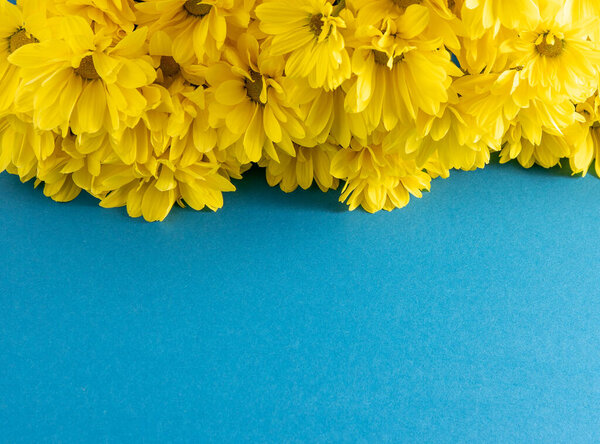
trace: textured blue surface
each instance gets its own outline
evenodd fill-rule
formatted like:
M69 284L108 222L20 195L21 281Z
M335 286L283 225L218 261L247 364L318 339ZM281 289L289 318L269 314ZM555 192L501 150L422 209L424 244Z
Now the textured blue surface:
M455 174L448 181L434 180L432 193L393 213L346 212L334 193L322 194L316 189L287 195L264 184L261 171L252 171L217 214L176 209L162 225L129 219L123 209L103 210L87 195L69 204L56 204L13 176L0 174L0 290L0 442L48 442L166 441L237 442L473 442L592 442L600 429L600 267L600 179L567 177L559 171L492 165L482 171Z

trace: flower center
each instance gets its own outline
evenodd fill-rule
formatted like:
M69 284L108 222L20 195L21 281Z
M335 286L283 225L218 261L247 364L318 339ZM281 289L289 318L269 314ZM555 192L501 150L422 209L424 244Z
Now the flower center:
M160 68L164 76L170 77L175 75L180 72L180 67L173 57L169 56L162 56L160 63Z
M100 77L96 70L94 65L92 56L88 55L83 58L80 63L79 67L75 69L75 73L83 78L88 80L92 80L99 79Z
M401 8L407 8L412 5L421 3L421 0L391 0L395 5Z
M373 50L374 60L375 63L379 65L387 66L388 65L389 57L385 52L377 50ZM393 63L394 65L398 63L404 59L404 55L402 54L393 58Z
M245 78L244 82L248 97L254 102L259 103L261 102L260 99L263 87L262 76L260 73L250 70L250 76L252 80Z
M323 25L323 23L322 19L323 15L321 13L313 15L312 15L309 22L309 28L312 33L317 37L319 37L320 36Z
M564 41L554 36L552 44L549 41L549 37L548 33L543 34L541 43L536 45L536 49L541 56L552 57L556 57L560 55L563 51L564 47Z
M203 17L209 13L213 5L199 3L202 0L187 0L183 6L183 7L190 15L198 17Z
M25 29L21 28L16 32L9 37L9 52L12 53L21 47L30 43L35 43L39 41L31 36L29 36Z

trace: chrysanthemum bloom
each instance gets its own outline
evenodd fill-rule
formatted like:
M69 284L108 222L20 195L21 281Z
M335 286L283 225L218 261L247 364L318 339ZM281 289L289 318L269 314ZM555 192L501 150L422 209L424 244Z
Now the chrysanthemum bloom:
M583 102L598 89L598 77L600 69L600 53L598 44L589 40L590 29L598 26L598 17L592 17L582 22L576 23L570 21L571 16L558 6L545 8L541 19L526 27L521 27L517 36L503 43L501 50L510 56L510 67L519 71L519 82L526 82L537 91L538 96L544 96L552 100L557 96L565 95L572 101Z
M331 136L338 145L345 147L349 146L352 136L364 142L370 133L365 117L362 113L352 113L346 112L344 105L346 94L342 87L330 91L323 88L311 88L306 80L296 79L285 79L284 88L288 94L289 102L300 105L300 119L310 131L310 142L317 144L325 143Z
M443 105L442 109L437 116L431 116L421 112L417 118L415 126L398 126L393 130L385 135L383 146L386 151L392 151L404 154L406 158L414 159L418 167L425 167L434 156L439 176L448 177L450 169L471 170L484 167L490 160L490 148L499 149L501 143L495 143L494 139L482 129L478 129L474 117L466 113L455 91L450 90L454 96L450 103Z
M532 167L535 162L545 168L550 168L559 164L561 159L571 156L572 151L571 144L569 140L570 133L577 130L576 126L566 131L567 135L563 134L553 134L543 131L539 143L533 143L527 138L522 136L522 127L519 123L515 123L510 127L505 136L505 140L500 155L500 162L505 163L513 159L517 159L520 164L526 168Z
M77 171L83 167L85 163L82 157L78 157L74 158L66 151L62 148L66 145L63 138L49 131L42 131L46 140L46 145L50 145L51 140L54 147L51 153L48 146L48 155L40 157L38 160L35 185L37 187L40 183L44 182L44 187L43 191L44 195L58 202L67 202L76 198L80 193L82 189L74 180L73 173Z
M332 175L346 182L342 190L340 201L347 201L350 211L362 206L367 212L375 212L383 209L390 211L395 208L400 208L407 205L411 196L422 197L422 190L430 190L430 176L416 166L415 160L406 160L399 153L390 153L383 151L380 141L364 147L354 140L349 148L345 148L337 152L332 161L331 171Z
M138 15L138 23L149 25L151 33L157 30L164 30L174 40L174 57L181 63L191 63L204 62L206 56L213 61L219 60L220 52L232 27L247 28L250 20L250 13L254 0L146 0L136 4Z
M106 35L101 31L94 33L84 18L72 16L56 17L57 25L54 29L63 30L60 34L51 39L21 47L9 56L9 62L20 67L20 74L23 80L17 94L16 105L19 112L32 112L34 125L40 129L59 130L64 137L71 130L76 134L97 132L102 130L113 131L118 129L123 119L130 117L139 118L148 103L138 89L153 82L157 74L145 49L147 28L140 27L114 45L112 35Z
M285 74L290 77L306 77L313 88L324 87L331 90L336 88L351 75L351 66L341 29L346 27L345 20L340 16L344 3L335 6L327 0L313 0L291 3L285 0L267 0L256 7L256 14L260 22L260 30L274 37L267 40L265 49L273 55L287 55Z
M454 13L452 7L454 0L447 2L447 0L347 0L348 7L357 14L357 22L362 26L373 26L380 29L385 21L390 20L395 21L399 19L408 11L411 18L418 17L426 25L420 31L421 37L428 39L441 38L444 45L453 50L458 50L461 46L458 37L462 32L462 23Z
M135 0L52 0L47 2L51 11L56 15L73 15L85 18L93 27L97 23L101 27L112 32L116 32L120 29L127 33L133 32L136 19L134 8Z
M577 23L585 20L591 17L600 17L600 3L596 0L564 0L565 5L564 7L567 12L571 14L573 22ZM600 42L600 26L589 28L590 36L595 42Z
M431 41L415 40L414 37L422 32L427 23L422 18L423 10L409 7L397 21L388 20L384 31L374 28L357 28L357 45L352 57L352 67L356 76L349 88L346 99L346 108L348 112L362 112L372 131L382 123L386 130L391 130L400 122L407 124L415 120L419 110L431 115L437 114L440 110L441 104L448 100L448 89L452 81L451 75L459 76L463 73L452 63L450 53L442 47L441 39ZM362 36L362 29L367 33Z
M208 98L213 96L202 86L190 85L180 79L171 85L169 91L172 95L173 105L173 111L169 117L166 132L171 138L171 143L169 151L169 159L174 162L178 161L180 166L186 167L193 164L202 158L203 154L210 152L216 147L218 138L217 131L209 125L209 117L207 103Z
M513 38L517 35L517 31L503 27L496 31L492 30L487 30L480 36L476 38L472 38L465 36L461 38L462 45L460 51L454 51L461 68L466 74L495 73L499 73L506 69L509 65L509 55L500 50L501 44L507 40Z
M13 104L19 81L18 68L7 61L9 56L19 48L28 44L37 42L44 32L45 12L38 1L32 0L25 5L24 10L19 6L12 5L6 1L0 2L0 86L0 113L6 110Z
M275 161L270 158L266 158L259 165L266 167L266 179L270 186L280 186L281 190L288 193L294 191L299 186L303 189L308 189L314 183L324 192L338 187L339 180L332 175L330 171L332 159L339 149L339 147L331 143L324 143L319 145L310 147L306 147L295 144L295 156L291 156L282 150L279 154L279 161Z
M257 40L249 34L244 34L238 39L237 50L230 48L224 51L225 60L209 66L206 72L206 79L215 95L209 104L209 114L212 126L219 129L219 149L231 147L239 161L243 163L259 161L264 153L277 160L278 156L273 144L276 144L290 155L295 154L292 139L301 140L306 136L306 130L298 118L299 110L298 105L290 103L285 90L282 86L284 65L283 58L260 53Z
M596 175L600 177L600 99L597 94L585 102L577 105L577 110L586 120L578 126L578 130L572 137L573 148L570 159L570 167L574 174L581 173L584 177L595 158L595 169Z
M461 17L468 35L472 38L476 39L482 36L484 32L491 29L496 32L503 26L512 29L517 29L527 25L532 25L540 21L540 11L536 0L464 0L461 12Z
M45 158L52 154L54 147L54 138L52 133L35 130L31 123L12 114L9 114L0 118L0 172L7 171L12 174L18 175L24 183L36 176L38 158Z
M552 102L545 96L538 96L535 89L526 82L519 81L519 71L515 69L510 69L499 73L468 75L456 80L454 85L461 96L461 106L462 112L474 118L475 131L486 138L487 142L495 147L499 147L505 133L513 122L519 120L522 130L522 134L533 144L539 144L544 128L555 134L559 134L582 118L575 110L571 101L565 96L556 96Z
M107 208L126 206L128 214L132 217L142 217L149 222L163 220L169 213L176 201L182 206L186 204L196 210L200 210L206 207L215 211L223 206L223 192L236 190L224 172L221 165L209 156L190 166L184 168L165 159L157 159L151 169L119 165L104 165L98 180L105 189L104 195L101 199L100 206Z

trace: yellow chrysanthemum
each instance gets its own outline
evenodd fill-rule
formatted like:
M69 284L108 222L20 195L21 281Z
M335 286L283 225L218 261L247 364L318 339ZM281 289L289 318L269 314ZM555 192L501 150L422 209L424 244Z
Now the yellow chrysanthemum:
M283 150L279 154L279 162L267 157L260 165L266 167L266 179L270 186L280 186L281 190L288 193L294 191L299 186L303 189L308 189L314 183L324 192L330 189L337 189L339 180L332 175L330 171L332 159L339 149L339 147L330 143L325 143L316 146L306 147L295 144L295 156L291 156Z
M200 210L206 207L214 211L223 206L223 192L236 190L221 168L220 164L209 157L205 158L188 167L181 167L165 159L158 159L151 169L114 165L106 165L100 174L98 180L104 188L104 195L101 199L100 205L107 208L126 206L128 214L132 217L142 217L149 222L163 220L177 201L183 207L184 203L196 210Z
M16 105L20 112L33 112L33 121L37 128L51 130L59 128L64 137L71 130L76 134L97 132L103 130L113 131L119 128L123 117L140 117L147 103L144 97L138 89L153 82L157 75L145 50L146 28L138 28L114 45L112 37L99 32L95 34L83 18L71 16L59 17L58 26L65 31L55 38L21 47L9 56L9 62L20 67L20 74L23 80L17 94Z
M477 131L474 118L466 112L455 92L453 92L454 97L451 103L444 105L442 111L436 116L431 116L421 112L417 118L415 126L399 126L384 136L383 146L386 151L392 151L401 153L407 158L414 159L418 167L425 167L432 158L436 158L436 165L440 176L448 177L450 169L471 170L484 167L490 160L490 148L495 146L493 138L482 130Z
M574 174L580 172L584 177L595 158L595 169L596 175L600 177L600 99L597 94L585 102L577 105L577 111L586 119L575 129L572 140L573 148L570 159L570 166Z
M0 86L0 113L5 112L13 103L20 78L17 67L7 61L8 57L19 48L28 44L37 42L45 34L45 10L38 0L31 0L22 8L4 1L0 3Z
M284 65L283 58L260 53L257 40L249 34L243 34L238 41L237 50L229 49L225 51L225 61L209 66L206 72L206 78L214 95L209 106L211 126L219 129L219 146L222 150L231 146L241 163L255 162L261 159L263 151L277 161L277 154L273 145L276 144L290 155L294 154L292 139L301 140L306 136L306 130L298 118L299 110L298 106L290 103L282 85Z
M102 28L115 32L121 29L127 33L131 33L134 29L136 18L134 10L134 0L52 0L47 3L56 15L73 15L85 18L91 24L95 26L96 22Z
M174 57L181 63L192 63L203 62L207 56L212 61L218 60L224 44L231 27L246 28L250 20L250 13L254 0L146 0L135 5L139 13L138 22L149 26L151 33L157 30L164 30L174 40Z
M260 22L260 29L273 37L267 41L266 49L273 55L287 55L285 74L290 77L306 77L313 88L325 87L331 90L336 88L351 75L351 64L340 29L346 27L345 21L339 16L344 3L334 7L328 0L311 0L293 3L283 0L268 0L256 7L256 14Z
M363 112L371 131L382 123L386 130L391 130L400 122L406 124L415 119L419 110L435 116L440 110L441 104L448 100L448 89L452 81L451 75L459 76L463 73L452 63L450 53L441 46L442 40L426 41L412 39L427 24L422 19L423 9L408 8L397 22L387 21L388 29L380 30L371 27L369 33L364 36L354 51L352 58L353 71L356 75L347 93L346 108L348 112Z
M347 201L350 211L362 206L367 212L375 212L383 209L388 211L406 206L410 199L410 195L422 197L422 190L430 190L430 176L416 166L415 162L411 160L405 160L401 154L385 152L382 147L380 142L364 146L354 140L349 148L345 148L337 152L332 161L331 170L332 175L346 182L342 190L340 201Z
M546 168L550 168L559 164L561 159L569 157L572 152L572 148L568 136L553 134L543 131L538 143L533 143L527 138L522 135L523 129L519 123L515 123L509 129L506 134L504 143L500 155L500 162L504 163L509 161L515 159L525 168L529 168L535 163ZM578 130L574 126L569 132Z
M574 23L567 19L571 16L558 7L546 8L541 19L526 27L521 27L517 36L503 43L501 50L510 56L510 68L519 70L518 81L527 83L538 91L538 96L545 96L552 100L557 96L565 95L574 101L583 102L598 89L598 77L600 69L600 53L598 45L587 38L591 29L599 25L598 17L591 17L582 22Z
M338 145L348 147L352 136L364 142L370 133L365 117L363 113L349 113L344 110L344 103L346 95L342 88L338 88L332 91L321 88L311 88L306 81L295 79L291 81L286 81L284 85L291 103L299 104L300 119L310 131L309 141L301 141L306 144L310 141L314 144L325 143L331 136Z
M496 32L503 26L512 29L518 29L525 25L530 25L539 22L540 18L540 11L536 0L464 0L461 12L461 17L468 34L471 38L480 38L484 32L491 29Z
M36 131L30 123L14 115L10 114L0 118L0 172L5 171L19 176L23 182L27 181L35 177L37 170L37 166L38 158L50 156L54 149L54 139L51 133ZM33 146L37 147L38 156L36 156L36 151Z
M417 29L420 36L426 39L441 38L445 46L457 51L461 46L457 36L462 33L462 24L453 12L452 3L445 0L347 0L348 7L357 14L357 21L361 27L386 28L386 21L401 21L404 32L408 32L413 26ZM411 19L419 18L419 21L404 20L403 15L408 14Z

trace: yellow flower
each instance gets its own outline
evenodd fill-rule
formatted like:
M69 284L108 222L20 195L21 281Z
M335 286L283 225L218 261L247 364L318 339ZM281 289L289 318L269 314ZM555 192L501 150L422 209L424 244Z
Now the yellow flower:
M147 28L138 28L114 45L112 37L101 32L94 33L87 22L82 17L67 16L58 18L58 28L63 30L62 34L40 42L23 46L9 56L9 62L20 67L20 74L23 81L17 93L16 104L20 112L33 112L33 122L38 129L59 130L64 137L71 130L76 134L97 132L101 130L113 131L120 127L122 119L129 117L139 118L148 103L138 89L155 81L156 73L146 52L145 43Z
M540 11L536 0L464 0L461 12L461 17L470 38L479 38L487 30L491 29L496 32L503 26L513 29L518 29L525 25L530 25L536 23L540 20Z
M453 90L454 99L448 104L444 105L440 113L436 116L431 116L421 112L416 121L416 126L399 126L384 136L383 147L386 151L394 151L402 154L407 158L414 159L418 167L425 167L432 158L436 158L436 165L440 175L447 177L450 169L472 170L478 168L483 168L490 160L490 148L495 146L494 140L482 130L477 131L474 118L465 112L459 99Z
M419 28L413 26L409 34L405 32L401 20L426 26L417 14L422 14L422 10L409 7L397 22L388 21L386 30L380 30L371 27L369 33L363 36L357 35L360 40L352 56L352 67L356 76L349 88L346 99L346 108L348 112L362 112L371 130L375 130L381 122L386 130L391 130L400 122L407 125L416 118L419 110L435 116L440 110L441 104L448 100L448 89L452 81L451 75L462 75L461 71L452 63L450 53L442 47L441 39L431 41L413 40L414 35L419 34Z
M261 159L263 152L277 161L274 143L291 155L295 154L292 139L301 140L306 136L306 130L298 118L299 109L297 105L291 104L282 85L284 64L282 58L259 53L258 43L254 37L244 33L238 40L237 51L231 48L225 51L225 60L209 66L206 72L206 78L211 90L214 94L209 106L209 114L212 126L219 129L219 149L231 147L240 163L255 162Z
M177 201L182 207L186 204L196 210L200 210L206 207L214 211L223 206L223 192L236 190L228 178L226 172L221 169L219 164L207 157L190 166L183 168L165 159L159 159L151 170L147 169L115 165L106 165L99 176L99 180L105 188L104 194L101 198L101 206L107 208L126 206L128 214L132 217L142 217L149 222L164 220Z
M426 39L441 38L445 46L457 51L461 46L457 36L462 33L462 24L452 10L451 4L445 0L347 0L348 5L351 10L356 11L358 24L367 27L385 28L387 21L401 21L403 32L419 35ZM410 19L403 17L406 13Z
M207 104L207 93L203 86L194 86L186 83L180 79L172 85L169 91L172 95L173 105L173 110L168 119L166 132L171 138L171 143L168 154L171 161L178 161L180 166L185 167L192 165L200 159L202 155L211 151L217 146L218 135L217 130L210 126Z
M430 176L416 166L415 161L405 160L401 154L384 152L380 140L365 147L354 141L349 148L345 148L337 152L332 161L331 171L332 175L346 182L342 190L340 201L347 201L351 211L361 205L367 212L375 212L383 209L390 211L395 208L401 208L408 204L411 194L417 197L422 197L422 190L430 190Z
M527 83L519 82L519 70L507 70L501 73L473 75L468 75L456 80L455 85L457 91L461 96L461 110L464 115L471 115L474 119L473 124L476 131L489 144L495 149L499 148L505 133L513 122L519 121L522 135L533 144L539 144L544 130L558 135L581 119L572 103L567 97L558 96L552 101L544 96L536 97L536 90Z
M332 91L321 88L311 88L306 81L298 79L282 79L287 81L282 85L288 94L289 102L300 105L300 119L310 131L309 140L298 142L306 144L318 144L325 143L331 136L337 144L345 147L349 146L352 136L364 142L370 132L363 113L350 113L345 111L344 104L346 95L342 88L338 88Z
M279 185L282 190L287 193L292 192L299 186L303 189L308 189L314 181L320 189L324 192L330 189L337 189L339 180L332 175L330 171L331 163L332 159L338 150L337 146L330 143L325 143L320 145L309 147L305 147L294 143L296 155L292 156L282 150L279 154L279 161L267 158L260 165L266 167L266 179L270 186L274 186Z
M115 32L121 29L127 33L133 32L136 19L133 0L51 0L48 3L52 12L56 15L76 15L87 19L89 23L95 23L108 30Z
M151 33L157 30L164 30L174 41L173 56L181 63L192 63L203 62L207 56L212 61L218 60L228 34L231 32L231 27L246 28L250 20L250 9L253 5L253 0L147 0L136 3L136 7L139 12L138 21L142 24L146 24L150 27Z
M544 96L552 100L557 96L564 95L575 102L583 102L598 89L598 77L600 69L600 53L598 44L587 39L591 29L598 26L598 17L593 17L578 23L574 23L564 18L571 16L556 8L544 9L544 16L539 20L526 27L521 27L517 36L504 42L500 49L510 56L509 67L519 70L518 81L527 83L537 90L538 96Z
M588 99L587 101L577 105L577 110L581 115L585 117L585 122L580 123L576 128L572 135L572 145L573 149L570 159L570 167L574 174L579 173L585 176L593 160L596 159L595 164L595 169L596 175L600 177L600 99L597 94Z
M0 118L0 172L7 171L12 174L17 174L23 182L27 181L35 177L37 169L38 158L45 158L52 154L54 147L54 138L51 133L36 131L29 122L22 120L15 115L10 114Z
M505 141L502 149L500 153L500 162L505 163L515 158L523 167L528 168L536 163L546 168L550 168L559 164L561 159L571 156L572 150L571 145L565 135L550 134L550 133L543 131L538 143L533 143L527 138L522 136L523 127L517 122L510 127L505 137ZM574 127L569 131L576 131L578 127Z
M75 181L72 173L76 171L84 165L79 159L73 159L63 148L65 140L61 137L47 131L43 131L47 146L52 143L54 146L51 155L39 160L37 168L35 187L44 181L44 195L58 202L67 202L76 198L81 193L81 188Z
M291 3L285 0L269 0L256 7L256 14L260 22L260 29L273 37L267 41L266 49L273 55L288 55L285 68L286 75L290 77L306 77L313 88L324 87L331 90L336 88L351 75L351 64L340 29L346 27L345 22L339 15L341 8L325 0L313 0Z
M8 56L21 47L38 41L41 36L46 34L44 30L45 20L45 10L37 0L32 0L24 5L23 9L5 1L0 3L0 86L0 113L7 110L13 105L19 81L19 75L17 67L8 62Z

